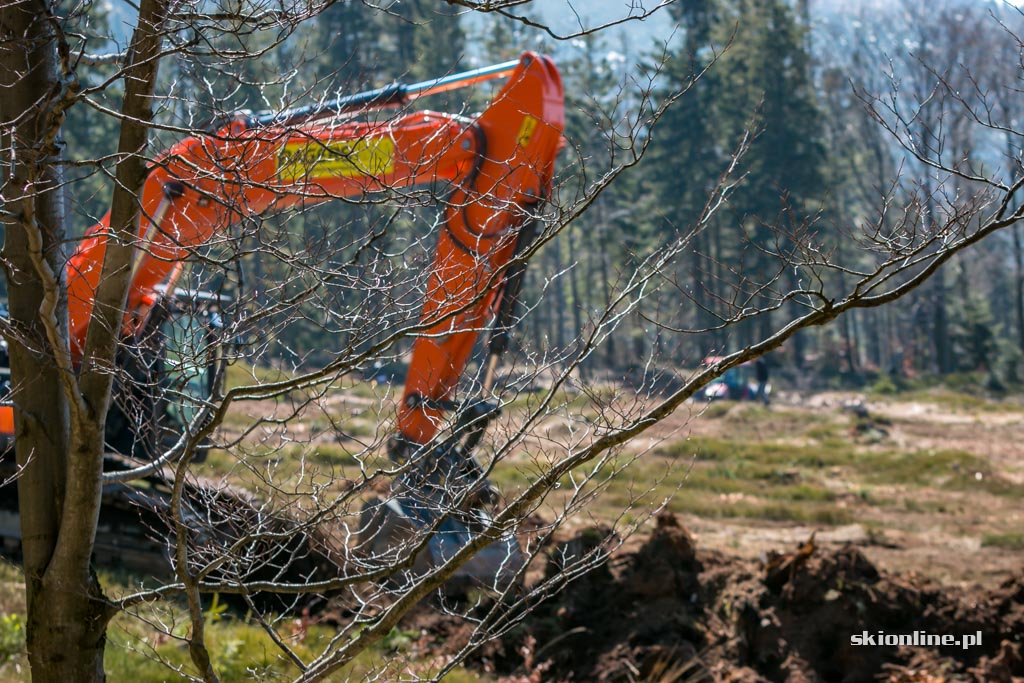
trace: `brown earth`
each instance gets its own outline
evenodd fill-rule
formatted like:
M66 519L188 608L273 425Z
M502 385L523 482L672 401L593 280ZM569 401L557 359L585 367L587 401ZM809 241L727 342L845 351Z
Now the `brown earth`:
M671 502L653 530L629 539L606 561L537 606L514 629L482 647L467 663L486 680L513 683L552 681L756 682L1024 683L1024 504L1020 495L1024 481L1024 409L1016 405L959 405L945 397L890 400L837 393L783 397L768 411L753 405L716 406L717 418L702 404L683 409L627 448L647 462L671 460L660 450L689 438L829 448L826 439L838 437L856 445L855 456L885 450L912 455L951 449L966 452L986 464L985 476L1006 484L1006 491L949 483L963 472L932 472L922 480L875 480L851 465L781 472L836 493L830 504L850 512L844 523L769 520L737 515L708 518ZM455 655L470 640L474 626L424 605L402 627L422 631L420 646L430 656ZM884 634L982 635L978 646L854 646L851 636ZM601 546L602 531L569 524L549 557ZM541 427L554 444L566 419L553 414ZM677 472L702 461L680 457ZM550 560L545 576L552 579L562 567ZM692 495L694 488L684 476L680 496ZM534 587L545 578L539 569L529 581ZM370 438L380 431L358 424ZM597 506L591 519L608 519ZM721 505L730 505L732 494L723 494ZM373 423L374 411L367 408L367 424ZM348 403L336 412L351 415Z
M708 519L692 514L680 515L687 527L700 539L701 545L748 559L761 558L768 552L796 544L815 531L823 545L855 544L878 567L898 574L920 574L946 585L969 589L994 586L1024 568L1024 548L1019 540L1007 546L984 543L986 534L1009 533L1024 539L1024 501L1017 497L988 495L978 490L942 488L931 481L882 483L870 486L874 498L891 501L887 504L866 503L853 494L865 488L844 470L833 467L826 482L838 493L834 506L849 511L853 523L834 525L808 524L737 518ZM915 399L870 397L846 392L825 392L806 395L788 394L772 405L772 419L745 417L759 409L750 404L732 404L724 419L706 419L701 405L680 410L662 425L647 447L691 437L726 438L741 441L805 444L800 427L808 418L818 424L839 423L851 441L861 441L862 449L894 449L908 452L962 450L986 461L993 476L1019 487L1024 484L1024 413L1018 403L948 405L927 395ZM856 427L881 424L881 431L873 435L858 435ZM863 409L870 418L860 421L849 408Z
M596 567L535 608L512 632L478 650L470 664L508 683L551 681L697 681L745 683L758 681L937 683L941 682L1008 683L1024 681L1024 572L990 589L971 591L881 571L854 545L822 548L811 538L785 554L770 554L763 563L699 547L673 514L663 513L645 544ZM472 625L424 609L410 624L424 628L430 649L457 653L471 633ZM958 646L854 646L850 636L923 633L958 636L980 633L980 645L965 649ZM601 538L591 530L562 544L555 558L568 548L597 548ZM551 562L548 579L562 568Z
M535 608L514 630L480 649L469 664L503 683L538 683L542 681L756 682L1024 683L1024 550L1017 542L1004 547L983 543L986 532L1024 533L1024 513L1019 496L943 487L940 481L878 483L871 488L874 503L840 495L836 504L849 505L855 523L831 525L734 518L710 519L684 511L661 513L654 530L627 541L604 562ZM773 418L745 416L742 403L726 409L726 419L692 419L701 407L676 414L635 450L657 456L659 447L690 437L802 443L809 424L835 424L864 447L907 451L957 449L978 456L990 465L989 474L1018 486L1024 482L1024 444L1020 410L1004 406L989 411L928 400L870 401L844 394L821 394L807 398L793 397L772 408ZM429 648L455 654L473 632L470 624L422 612L411 619L411 626L422 628ZM980 635L979 645L853 645L851 637L910 636L917 632L919 642L928 635ZM548 551L553 558L600 546L603 530L587 527ZM846 468L832 468L830 483L839 491L853 487ZM545 578L551 579L562 567L549 559ZM867 423L876 433L857 433Z

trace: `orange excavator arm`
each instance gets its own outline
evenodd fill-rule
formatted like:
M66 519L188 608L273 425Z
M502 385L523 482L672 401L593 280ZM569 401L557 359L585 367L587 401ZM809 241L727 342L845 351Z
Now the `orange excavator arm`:
M480 331L500 304L521 231L550 189L564 122L563 90L559 73L549 58L526 52L520 60L410 86L394 86L322 105L266 116L237 115L209 135L186 138L155 161L142 191L138 258L135 263L124 325L126 336L142 329L161 290L172 289L185 261L193 250L247 216L393 188L447 181L453 188L444 206L444 226L439 235L421 318L425 331L415 342L398 421L399 434L413 444L426 444L439 432L442 414L451 408L453 392ZM86 336L108 236L107 217L89 232L67 265L72 350L79 356ZM507 75L509 79L482 114L474 118L427 111L400 115L379 124L338 117L374 109L404 106L417 97Z

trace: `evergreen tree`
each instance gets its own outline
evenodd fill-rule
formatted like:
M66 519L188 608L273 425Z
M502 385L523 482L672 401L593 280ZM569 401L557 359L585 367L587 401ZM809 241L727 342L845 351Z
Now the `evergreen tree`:
M730 200L734 221L743 228L743 240L753 243L741 268L750 276L740 285L747 296L776 275L772 270L775 259L761 250L773 251L788 246L776 226L795 227L805 224L816 212L824 192L822 124L811 79L803 27L798 24L791 7L781 0L739 0L717 26L717 34L723 38L736 27L736 39L719 64L723 78L716 103L716 122L725 136L725 146L732 144L751 128L756 136L743 161L744 180ZM760 315L757 329L748 332L764 336L771 328L770 315Z
M716 68L705 71L713 57L712 34L720 9L718 0L687 0L672 6L673 16L683 29L682 42L662 67L664 78L656 96L662 99L672 97L682 90L688 90L669 110L651 134L651 147L645 165L656 199L655 210L662 231L686 232L694 227L726 162L719 145L715 105L722 79ZM684 296L676 298L678 312L675 317L678 325L701 329L712 326L714 321L710 311L716 291L711 235L702 231L692 240L688 259L679 261L672 288L680 290Z

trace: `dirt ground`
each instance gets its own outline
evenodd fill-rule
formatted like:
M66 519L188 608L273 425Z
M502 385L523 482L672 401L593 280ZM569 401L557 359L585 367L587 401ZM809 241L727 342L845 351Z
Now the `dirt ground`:
M769 556L766 564L698 546L673 514L660 515L655 529L639 549L595 570L534 610L513 633L483 647L470 664L494 674L504 683L528 683L538 681L703 681L746 683L765 681L935 683L943 682L1010 683L1024 679L1021 637L1024 632L1024 574L1004 581L992 588L972 590L943 587L927 580L880 571L856 546L822 547L810 539L791 552ZM419 614L430 649L457 651L472 628L467 623ZM915 635L921 643L927 635L973 636L979 643L974 646L863 646L852 643L851 636Z
M850 491L862 492L844 468L830 467L823 482L838 493L833 505L850 511L850 523L834 525L792 523L745 518L709 520L698 515L681 515L686 526L703 547L746 559L763 558L766 553L796 546L814 531L820 547L856 546L872 563L889 572L922 576L942 584L964 588L993 587L1024 569L1024 408L1012 403L962 402L942 393L904 398L882 398L839 392L807 395L786 394L767 413L744 403L725 408L725 419L708 417L693 410L680 412L662 429L668 440L699 437L806 445L807 441L792 423L833 424L843 436L858 442L861 453L885 448L907 453L963 451L987 465L984 476L1008 484L1006 495L991 495L991 491L944 485L942 477L873 482L870 488L876 504L866 503ZM737 433L737 423L746 423L750 433ZM861 439L857 432L873 432Z
M560 548L600 543L602 521L621 513L626 499L639 516L668 493L673 497L664 511L614 551L610 559L535 608L511 632L483 647L467 664L487 682L536 683L543 681L756 682L1024 683L1024 404L1012 401L992 402L942 391L887 397L840 393L778 395L769 408L747 403L692 404L627 446L623 457L637 457L625 476L615 478L588 509L585 521L568 523L546 552L556 558ZM423 655L459 652L473 626L424 606L402 628L420 630ZM374 434L372 400L363 399L358 420L339 425L347 432ZM569 420L553 413L538 428L555 450ZM912 636L918 633L918 645L853 644L852 637ZM495 469L494 477L508 496L518 483L515 460ZM972 646L920 644L920 637L976 637ZM656 474L664 478L646 501L629 497ZM355 398L332 407L338 415L352 415ZM558 568L552 563L530 580L537 583ZM310 443L331 438L333 426Z
M742 404L718 406L694 420L704 405L681 411L654 436L631 447L655 459L683 444L694 444L692 472L700 472L703 444L824 445L815 434L827 433L855 444L844 465L819 464L785 471L788 476L836 493L827 503L850 511L845 523L834 524L725 515L714 519L688 510L686 500L700 492L682 487L678 499L608 561L539 606L514 631L483 648L469 664L505 683L552 681L673 681L755 682L1021 683L1024 677L1024 412L1012 404L965 404L945 396L881 399L839 393L784 397L769 409ZM421 612L410 623L423 629L427 648L456 652L469 634L470 625ZM549 554L556 558L565 547L601 543L597 529L579 529ZM724 506L737 496L751 501L774 493L763 487L720 495ZM857 459L874 455L891 468L875 475ZM918 644L884 645L883 636L915 637ZM956 637L958 645L932 645L924 638L944 635ZM979 642L965 648L959 639L968 634Z

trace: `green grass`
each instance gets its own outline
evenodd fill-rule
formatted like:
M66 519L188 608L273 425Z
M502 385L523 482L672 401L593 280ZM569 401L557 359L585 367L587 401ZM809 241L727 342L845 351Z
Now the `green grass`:
M291 379L294 375L292 372L277 368L270 368L258 365L254 366L239 360L226 368L225 379L226 390L241 386L260 385Z
M173 600L166 600L157 606L141 606L139 618L126 614L116 616L108 629L104 663L109 680L136 683L159 683L183 680L176 669L189 675L196 675L184 638L190 630L184 606ZM248 615L227 610L216 598L207 596L207 643L216 672L224 682L291 680L300 673L257 621ZM30 681L25 642L25 617L21 569L0 560L0 580L5 588L0 595L0 683ZM421 658L412 645L420 633L397 630L326 680L336 682L362 679L375 670L385 680L395 680L405 668L427 678L437 665ZM292 617L285 617L276 624L278 634L301 659L308 662L323 651L337 632L333 626L312 624L303 626ZM120 573L102 572L100 576L106 594L115 595L130 593L141 577ZM456 683L480 683L483 678L460 667L444 680ZM164 623L165 634L149 623ZM8 584L18 591L6 591Z
M768 501L748 500L728 501L716 496L708 496L704 493L683 488L673 499L670 508L676 512L684 512L711 519L734 518L751 519L809 524L839 525L851 523L854 519L849 511L829 504L779 500Z
M814 471L837 467L847 470L848 474L863 481L879 484L931 485L953 490L985 491L994 495L1024 498L1024 487L1010 482L995 473L987 460L961 450L918 450L914 451L865 449L852 442L832 438L821 444L797 445L775 441L736 441L728 439L695 437L683 442L661 447L656 453L666 458L689 459L695 456L697 462L725 463L746 478L763 478L781 469L794 469L800 471Z
M788 472L751 463L738 463L734 468L720 462L716 467L696 467L686 477L684 486L717 493L739 493L783 500L806 501L831 501L836 496L833 492L813 482L803 482L795 483Z
M613 401L619 392L613 387L604 386L596 388L592 387L584 392L567 392L564 387L555 390L550 399L548 410L553 411L564 411L568 409L576 416L585 415L597 415L603 406ZM548 400L550 391L546 390L538 391L522 391L517 394L507 396L502 405L503 411L511 411L520 410L528 412L537 409L544 401Z
M734 402L728 401L716 401L707 405L700 414L703 419L719 419L727 415L735 404Z
M754 465L784 467L802 467L819 468L829 466L851 464L856 458L856 445L844 442L841 448L823 448L818 445L800 445L770 440L762 441L725 439L712 437L694 437L685 441L660 447L655 451L658 455L669 458L688 459L696 455L697 461L746 462Z
M849 425L844 425L834 422L820 422L811 426L804 431L804 436L808 438L822 443L826 445L840 445L848 440L847 435L850 429Z
M1024 533L1018 532L1011 532L1007 533L990 533L983 536L981 542L983 546L1000 548L1011 550L1024 550Z
M343 446L331 444L316 444L310 447L293 447L289 456L298 458L304 456L308 461L316 464L334 467L357 466L358 462L351 451Z
M985 459L960 450L921 450L909 452L887 451L866 453L854 468L868 481L882 484L893 483L914 486L934 486L948 490L965 491L983 491L993 495L1024 499L1024 486L1012 483L994 472L989 462Z
M290 680L301 672L281 651L264 629L256 623L244 618L226 618L207 625L207 641L214 668L224 682ZM143 683L181 680L172 670L178 668L191 675L197 674L189 656L186 642L179 637L186 631L182 622L175 632L178 638L156 637L155 633L143 636L136 625L110 629L104 664L110 680ZM423 675L430 671L429 664L417 662L416 656L408 654L413 639L396 630L397 635L386 638L375 648L359 656L351 663L326 679L335 682L363 679L373 671L385 670L385 680L395 675L406 665ZM329 626L291 627L292 620L285 620L278 631L289 647L301 660L309 662L326 647L336 632ZM460 668L445 680L469 682L481 680L478 676Z
M736 424L724 437L698 436L663 445L633 461L622 475L604 483L596 514L613 514L629 506L652 504L673 496L672 509L710 518L743 518L827 524L849 523L854 517L852 510L865 507L903 509L904 495L889 495L884 491L894 486L910 490L935 489L1024 499L1024 487L1002 478L985 458L958 449L903 449L881 444L869 445L858 443L849 436L850 418L841 414L825 415L734 404L712 418ZM521 472L498 471L497 480L521 488L528 478ZM923 501L913 504L930 512L944 513ZM622 467L630 456L625 455L613 460L613 466ZM852 509L838 505L839 495L852 502ZM575 481L580 480L585 468L580 468Z
M313 434L335 433L342 437L362 439L371 438L377 436L376 420L370 419L353 420L344 418L340 416L320 416L310 420L306 423Z
M835 504L836 494L816 475L753 460L719 460L690 462L647 454L638 458L628 455L614 457L589 485L602 489L589 510L597 517L614 517L630 507L640 508L656 504L671 497L673 511L687 512L708 518L740 518L795 522L803 524L844 524L851 521L850 513ZM507 495L522 488L532 479L533 468L498 465L493 479ZM553 504L573 490L573 482L583 482L594 465L590 465L576 469L573 477L566 476L554 495ZM623 470L613 477L608 476L616 470Z
M950 511L951 506L947 501L924 500L919 500L912 498L905 498L902 503L902 508L908 512L928 514L944 514Z

